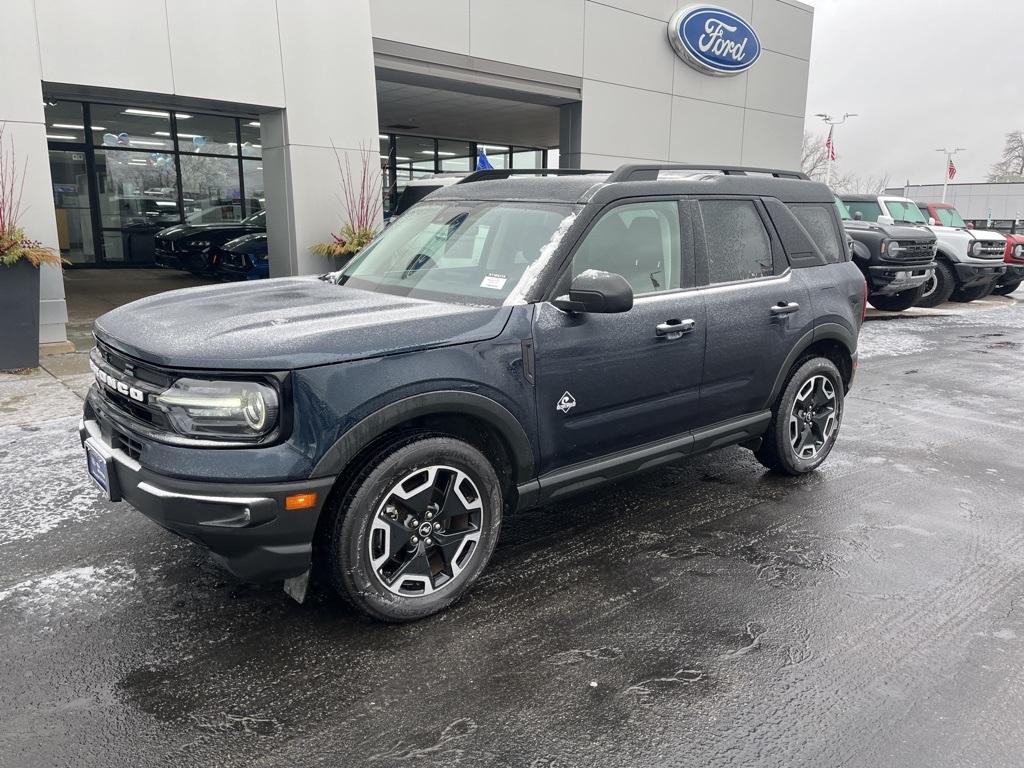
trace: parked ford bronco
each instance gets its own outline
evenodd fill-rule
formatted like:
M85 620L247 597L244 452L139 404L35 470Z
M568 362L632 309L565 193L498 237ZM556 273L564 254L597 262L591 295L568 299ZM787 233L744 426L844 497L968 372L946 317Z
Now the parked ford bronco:
M1006 266L1006 271L992 292L997 295L1008 295L1016 291L1024 280L1024 235L1013 233L1007 235L1007 242L1004 257L1004 262Z
M627 164L610 174L531 171L528 179L509 171L481 171L413 206L339 272L321 278L286 278L168 292L117 308L96 320L92 361L97 381L88 394L81 431L91 476L112 500L123 500L166 528L208 548L228 569L246 581L282 580L293 598L304 598L314 566L354 606L379 619L401 622L433 614L459 598L482 571L495 546L502 519L509 511L558 501L572 492L726 445L743 444L770 470L796 475L818 468L835 444L854 372L866 294L863 277L849 258L827 186L779 171Z
M922 296L927 282L932 279L935 267L936 237L927 230L919 227L886 225L853 219L846 205L837 198L836 205L846 233L852 240L852 254L854 263L859 267L867 282L869 303L881 311L903 311L915 305Z
M987 295L1005 271L1002 262L1006 239L981 231L970 231L965 228L945 226L938 223L931 224L915 203L907 198L882 195L843 195L842 199L853 216L887 225L897 224L928 227L937 237L936 266L932 278L926 282L924 291L917 306L933 307L948 301L969 302Z

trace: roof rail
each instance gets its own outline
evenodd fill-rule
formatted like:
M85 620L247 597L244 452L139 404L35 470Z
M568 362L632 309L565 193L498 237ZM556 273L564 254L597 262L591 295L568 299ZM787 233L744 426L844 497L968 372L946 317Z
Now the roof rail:
M471 172L462 179L459 184L471 183L481 181L506 179L513 175L534 176L569 176L595 174L608 174L612 171L602 170L547 168L539 168L535 169L490 169Z
M768 175L778 178L809 180L806 174L796 171L735 166L716 165L674 164L626 164L617 168L607 179L608 183L632 181L642 181L657 180L659 172L667 170L700 171L716 172L729 176L733 175L744 176L752 174L761 175Z

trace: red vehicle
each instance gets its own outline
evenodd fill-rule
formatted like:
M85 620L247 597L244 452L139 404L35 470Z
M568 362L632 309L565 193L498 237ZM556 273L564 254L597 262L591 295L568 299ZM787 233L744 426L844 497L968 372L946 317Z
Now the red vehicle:
M1008 234L1004 261L1007 265L1007 271L1000 279L993 290L993 294L1006 295L1014 292L1024 280L1024 234Z

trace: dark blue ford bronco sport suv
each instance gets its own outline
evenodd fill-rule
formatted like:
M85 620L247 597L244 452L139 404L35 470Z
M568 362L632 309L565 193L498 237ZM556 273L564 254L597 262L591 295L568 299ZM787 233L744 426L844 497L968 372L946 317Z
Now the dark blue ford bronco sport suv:
M136 301L97 319L92 363L97 381L88 394L81 431L90 473L113 501L124 500L159 524L207 548L235 575L249 581L284 580L287 593L303 600L313 571L322 574L347 601L374 617L395 622L423 617L447 607L470 587L494 550L503 514L721 446L741 443L769 469L789 474L809 473L824 461L836 441L857 359L857 340L865 306L865 282L849 255L829 188L786 171L630 164L612 172L529 171L530 177L488 170L433 193L400 217L345 267L330 275L188 289Z

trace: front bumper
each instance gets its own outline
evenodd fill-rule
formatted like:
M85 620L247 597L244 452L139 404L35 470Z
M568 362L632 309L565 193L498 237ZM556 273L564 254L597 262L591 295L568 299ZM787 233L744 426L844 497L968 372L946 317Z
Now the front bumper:
M960 288L971 288L997 282L1006 271L1006 265L1002 262L993 262L989 264L976 262L956 262L954 266Z
M112 446L96 420L82 420L80 434L83 447L87 444L105 461L112 501L124 501L161 526L208 549L220 564L242 580L256 582L281 580L302 574L311 567L312 544L320 512L333 483L333 478L274 483L245 484L186 481L157 474L143 467L123 450ZM317 493L316 503L310 509L285 510L285 497L299 493Z
M869 289L872 294L879 295L890 295L917 288L925 283L933 274L936 264L933 262L925 265L885 265L869 266Z

